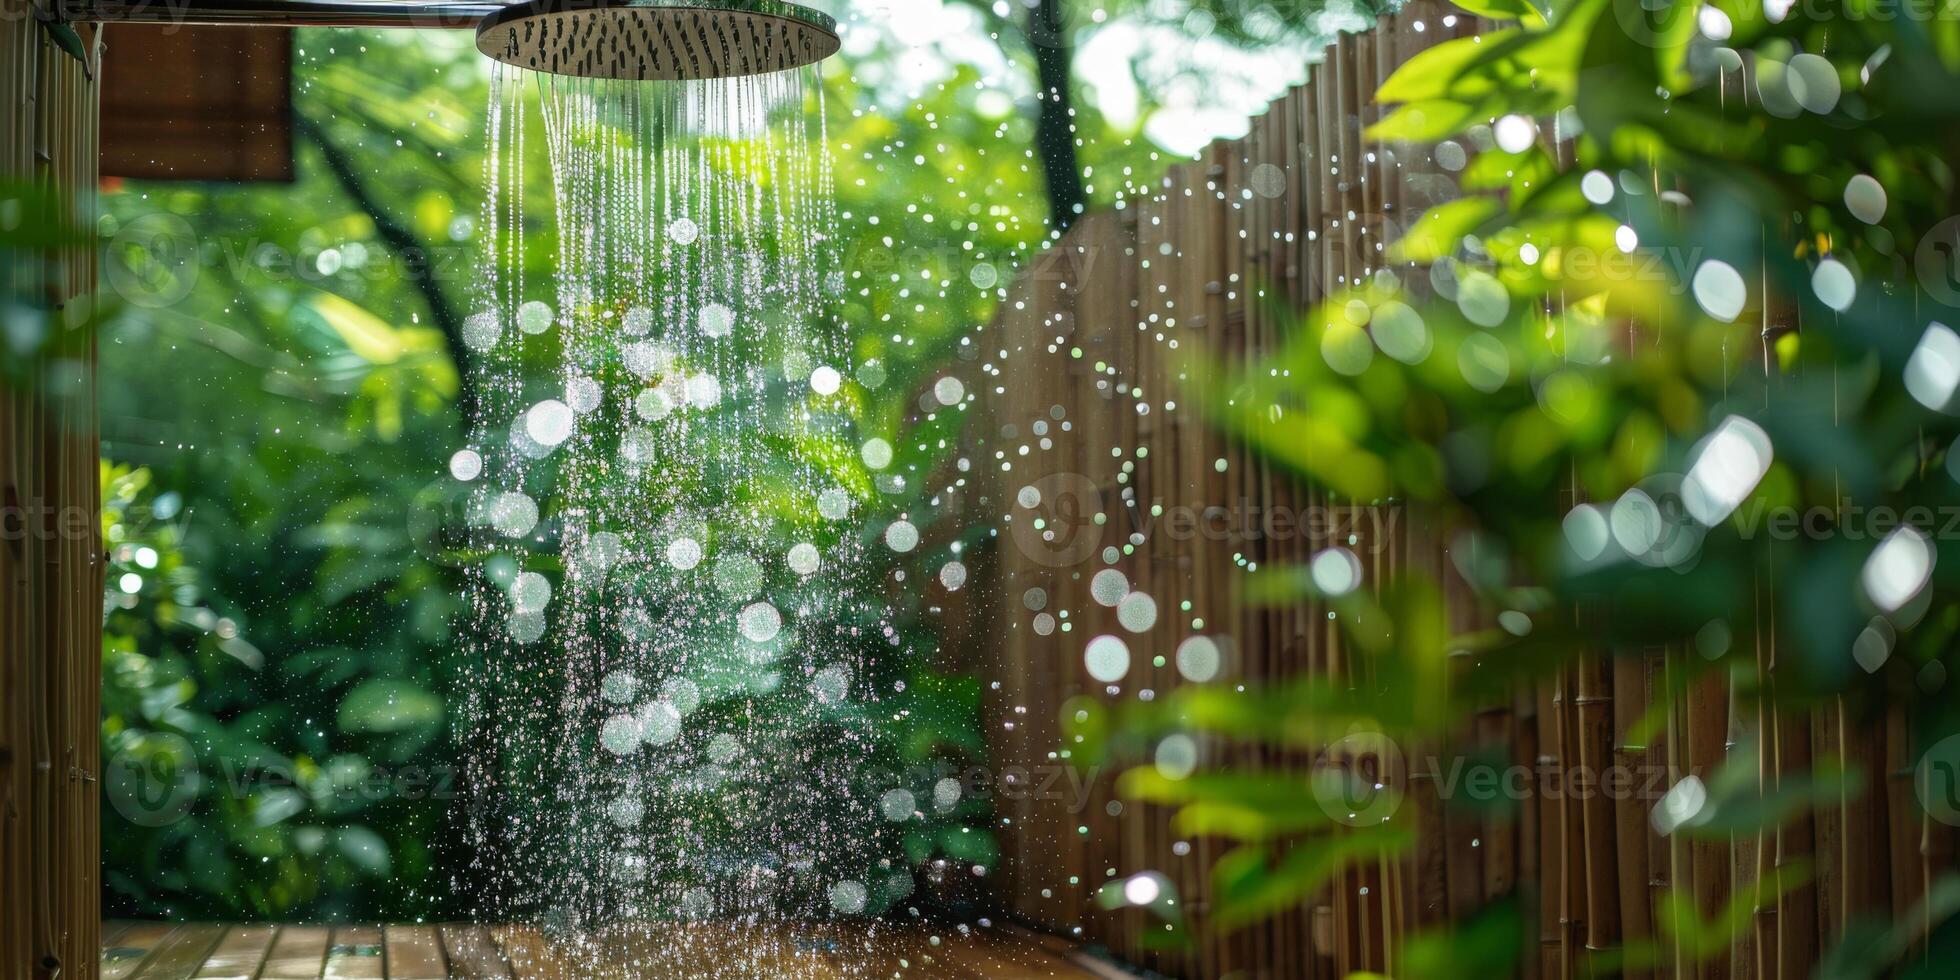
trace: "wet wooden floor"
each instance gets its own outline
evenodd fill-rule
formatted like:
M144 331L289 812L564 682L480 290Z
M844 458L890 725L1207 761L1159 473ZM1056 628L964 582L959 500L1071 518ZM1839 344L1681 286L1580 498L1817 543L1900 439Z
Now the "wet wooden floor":
M112 923L103 925L102 980L640 980L746 978L753 980L828 980L832 978L946 978L950 980L1119 980L1130 975L1077 952L1064 941L1018 931L900 928L884 925L763 928L717 925L623 925L581 941L550 938L531 927L467 925L340 926Z

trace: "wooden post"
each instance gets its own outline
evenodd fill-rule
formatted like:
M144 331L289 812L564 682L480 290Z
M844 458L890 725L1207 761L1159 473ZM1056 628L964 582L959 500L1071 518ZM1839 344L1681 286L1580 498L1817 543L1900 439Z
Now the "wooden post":
M100 926L98 738L102 576L97 425L94 392L94 341L89 329L96 260L92 246L80 244L35 255L19 252L2 271L8 296L48 311L45 348L59 354L10 365L0 380L0 908L0 975L37 978L96 977ZM9 196L28 188L83 228L92 229L96 163L97 90L81 62L58 49L22 0L0 0L0 109L7 117L0 139L0 182ZM95 33L84 28L78 36L95 62Z

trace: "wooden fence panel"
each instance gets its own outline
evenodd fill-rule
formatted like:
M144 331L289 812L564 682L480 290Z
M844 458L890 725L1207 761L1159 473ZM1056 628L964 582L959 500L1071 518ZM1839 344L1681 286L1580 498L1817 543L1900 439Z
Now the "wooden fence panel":
M1386 277L1415 298L1433 294L1429 270L1390 261L1385 249L1427 209L1452 198L1475 143L1373 145L1362 134L1382 114L1371 93L1398 66L1428 46L1490 27L1437 0L1417 0L1361 36L1344 36L1239 139L1218 142L1110 215L1087 217L1024 274L994 330L1016 366L998 377L987 410L1001 452L988 494L1023 532L1035 516L1056 517L1051 499L1024 509L1015 495L1064 473L1109 516L1096 548L1059 561L1004 542L994 560L995 599L976 595L973 615L998 626L968 661L1000 674L989 717L1014 720L992 748L1000 766L1067 759L1052 714L1077 693L1103 700L1161 696L1186 684L1176 650L1193 635L1217 641L1231 682L1260 686L1303 675L1364 683L1324 605L1249 606L1242 591L1249 567L1301 564L1335 542L1327 533L1261 534L1257 514L1324 514L1365 535L1357 549L1370 589L1414 570L1441 584L1453 628L1488 626L1442 529L1391 501L1343 500L1300 485L1204 421L1230 393L1205 381L1263 365L1291 339L1299 312L1341 287ZM1009 847L997 894L1008 912L1176 977L1335 978L1356 970L1394 971L1400 941L1515 895L1525 906L1530 936L1520 973L1545 980L1582 976L1594 954L1638 941L1656 944L1660 962L1630 969L1629 977L1736 978L1805 977L1834 937L1860 914L1910 915L1933 876L1954 864L1952 829L1930 824L1912 803L1912 726L1896 712L1862 715L1843 702L1818 711L1763 708L1691 650L1657 649L1641 656L1584 658L1472 719L1443 755L1474 745L1524 772L1531 794L1507 814L1453 804L1433 776L1412 765L1406 776L1418 843L1405 857L1360 861L1297 911L1222 936L1203 928L1214 908L1208 871L1228 845L1180 836L1166 812L1116 799L1110 773L1081 775L1092 791L1069 813L1054 800L1008 801ZM1760 837L1714 840L1659 836L1649 823L1656 793L1691 773L1704 778L1745 749L1768 790L1817 761L1841 757L1872 774L1873 793L1843 799ZM1104 886L1150 870L1165 874L1198 932L1188 952L1164 953L1147 936L1163 923L1134 909L1106 911L1094 899ZM1658 931L1659 903L1669 893L1691 896L1706 920L1739 895L1756 914L1726 952L1699 960ZM1132 634L1091 593L1096 574L1110 568L1157 601L1158 624ZM1299 771L1314 760L1264 745L1201 744L1198 758L1207 768ZM1087 675L1084 644L1105 632L1126 639L1134 659L1119 688ZM1815 861L1815 882L1779 892L1769 887L1780 871ZM1775 569L1763 569L1758 586L1764 622L1774 622ZM1027 589L1045 588L1049 632L1035 631ZM1760 675L1775 685L1774 635L1757 651ZM1028 425L1046 412L1059 422L1039 448ZM1555 156L1570 162L1569 135L1546 125ZM1761 311L1766 330L1787 328L1788 312ZM1620 778L1634 791L1608 795L1605 780ZM1412 762L1443 747L1406 745ZM1576 484L1560 494L1562 506L1580 504Z

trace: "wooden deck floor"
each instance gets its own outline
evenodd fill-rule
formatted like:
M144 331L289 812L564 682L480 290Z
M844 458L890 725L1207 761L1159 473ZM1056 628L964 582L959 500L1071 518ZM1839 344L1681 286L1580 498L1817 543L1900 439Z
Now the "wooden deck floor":
M582 943L554 940L531 927L466 925L418 926L341 926L108 923L103 927L102 980L651 980L709 978L768 980L847 978L947 978L951 980L1120 980L1131 975L1078 953L1062 940L1016 931L896 928L882 925L761 928L668 925L620 926Z

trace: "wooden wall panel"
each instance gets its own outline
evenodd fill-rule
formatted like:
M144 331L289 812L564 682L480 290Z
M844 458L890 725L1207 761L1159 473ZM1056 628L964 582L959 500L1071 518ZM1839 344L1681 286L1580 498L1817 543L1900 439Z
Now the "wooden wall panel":
M11 278L4 291L51 309L46 339L57 355L25 364L10 364L0 379L0 579L0 911L0 974L20 978L94 977L99 943L98 744L102 595L98 455L90 301L97 271L93 246L77 245L46 255L17 251L0 273ZM0 0L0 174L0 181L57 202L83 228L92 229L96 176L96 88L81 63L53 46L22 0ZM82 40L93 51L95 35L84 28Z
M102 173L107 176L158 180L289 181L294 179L293 105L291 92L292 32L289 28L139 24L114 24L107 29L102 68L104 81L101 114Z

